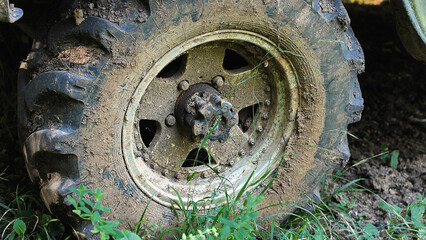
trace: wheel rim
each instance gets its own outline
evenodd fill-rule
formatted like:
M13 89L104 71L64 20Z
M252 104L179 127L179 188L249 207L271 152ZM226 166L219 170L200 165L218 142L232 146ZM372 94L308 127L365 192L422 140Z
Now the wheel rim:
M228 194L238 192L249 179L252 184L278 166L285 150L285 145L294 130L298 101L297 77L290 63L282 56L281 51L274 43L259 35L251 32L238 30L222 30L201 35L191 39L172 49L156 62L146 74L137 87L130 101L124 119L122 138L123 155L129 172L138 187L155 201L166 206L171 206L171 201L180 202L175 190L179 193L184 203L191 201L197 201L210 196L214 190L219 204L225 199L224 184L228 187ZM222 97L232 105L232 110L238 114L239 122L230 129L230 137L224 142L214 141L201 144L206 137L200 139L194 138L176 117L175 105L178 98L186 91L197 84L208 84L219 92Z

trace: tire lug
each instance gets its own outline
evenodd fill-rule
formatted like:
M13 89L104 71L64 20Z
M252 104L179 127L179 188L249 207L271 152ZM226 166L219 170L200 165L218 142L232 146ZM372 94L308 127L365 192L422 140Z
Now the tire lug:
M170 127L175 125L176 123L176 118L171 114L167 116L165 120L166 125Z
M189 87L189 82L186 80L181 81L178 85L178 89L182 91L184 91L188 89Z
M224 78L221 76L217 76L213 78L212 81L213 85L217 88L222 87L224 84Z
M263 130L263 127L259 125L259 127L258 125L256 129L260 134Z

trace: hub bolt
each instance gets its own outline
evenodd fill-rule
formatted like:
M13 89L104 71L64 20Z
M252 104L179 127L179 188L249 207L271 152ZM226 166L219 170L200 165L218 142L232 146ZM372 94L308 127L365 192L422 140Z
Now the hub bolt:
M213 85L216 87L222 87L224 84L224 78L221 76L217 76L213 78L212 81Z
M176 124L176 118L171 114L167 116L165 120L166 125L170 127Z
M178 85L178 89L184 91L188 89L189 87L189 82L186 80L181 81Z

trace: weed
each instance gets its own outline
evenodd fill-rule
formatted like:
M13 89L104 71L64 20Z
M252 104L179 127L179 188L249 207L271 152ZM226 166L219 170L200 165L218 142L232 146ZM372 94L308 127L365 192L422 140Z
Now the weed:
M383 154L381 157L383 161L384 161L391 167L397 169L398 162L399 152L398 150L395 150L391 152L390 153L388 147L387 147L383 145L381 147Z
M59 239L63 237L64 231L64 225L57 219L52 218L50 215L45 213L43 205L31 193L27 193L20 195L17 188L15 193L16 197L7 205L0 203L0 207L5 211L1 217L0 222L0 228L2 229L1 236L2 239ZM40 211L35 211L35 209L43 209Z
M180 226L160 233L159 239L172 232L181 233L174 238L186 240L211 239L257 239L261 238L266 239L348 239L371 240L379 238L422 239L426 238L425 215L426 200L419 194L419 200L403 209L397 206L382 201L378 204L388 215L388 224L384 226L375 226L369 223L365 224L362 215L356 217L352 213L352 209L355 205L351 199L342 194L347 192L370 191L358 183L364 179L357 179L349 182L326 195L326 176L323 177L321 201L317 202L307 198L304 206L293 205L298 211L294 213L281 213L275 214L289 215L289 219L282 226L276 225L274 220L269 230L265 231L257 224L265 219L257 219L259 215L257 207L263 199L263 194L254 195L247 190L248 182L238 193L234 198L228 198L226 204L219 206L215 198L215 191L210 197L198 202L190 202L191 208L185 206L178 192L176 192L180 201L174 203L173 207L178 218L178 210L182 212L183 218ZM154 238L155 228L152 235L147 235L146 231L141 231L142 216L134 232L127 230L117 230L118 221L109 221L101 216L101 212L109 212L108 208L102 205L99 201L106 195L98 189L94 191L85 189L81 184L79 189L72 189L74 193L78 194L78 200L68 198L75 208L74 212L82 218L89 221L93 224L93 233L99 233L102 239L141 239ZM16 221L16 232L25 231L22 222ZM333 201L333 197L341 194L342 200L338 202ZM332 178L342 178L333 174ZM88 199L95 198L94 202ZM246 196L243 201L242 195Z
M102 205L100 201L106 194L101 192L99 188L94 191L89 189L85 189L81 183L78 189L71 188L70 191L78 195L77 201L68 195L67 197L70 203L74 206L75 210L72 211L81 218L87 221L90 221L93 226L93 230L90 231L95 234L99 233L100 239L103 240L107 240L111 238L116 239L123 239L136 240L141 238L134 233L128 230L119 230L115 228L119 225L119 221L108 221L105 217L101 217L101 212L110 212L110 209ZM90 200L91 197L94 198L94 202Z

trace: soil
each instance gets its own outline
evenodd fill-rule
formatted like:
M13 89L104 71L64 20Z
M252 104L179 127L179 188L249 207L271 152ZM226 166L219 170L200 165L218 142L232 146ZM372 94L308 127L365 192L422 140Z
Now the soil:
M359 183L372 190L346 195L356 204L352 211L354 215L363 215L363 220L378 227L386 224L386 212L377 207L380 198L399 207L407 206L417 200L420 193L424 198L426 191L426 66L415 60L406 52L398 37L392 17L392 10L389 3L385 2L379 6L369 5L346 4L354 31L364 50L366 61L366 71L359 78L365 105L361 121L348 127L349 132L357 137L348 139L352 155L347 168L361 161L365 162L349 169L344 176L347 180L334 183L334 188L338 187L350 180L361 178L367 179ZM390 155L395 154L399 152L398 161L396 169L390 166ZM339 196L337 200L342 200L343 196ZM390 153L377 156L384 152Z

